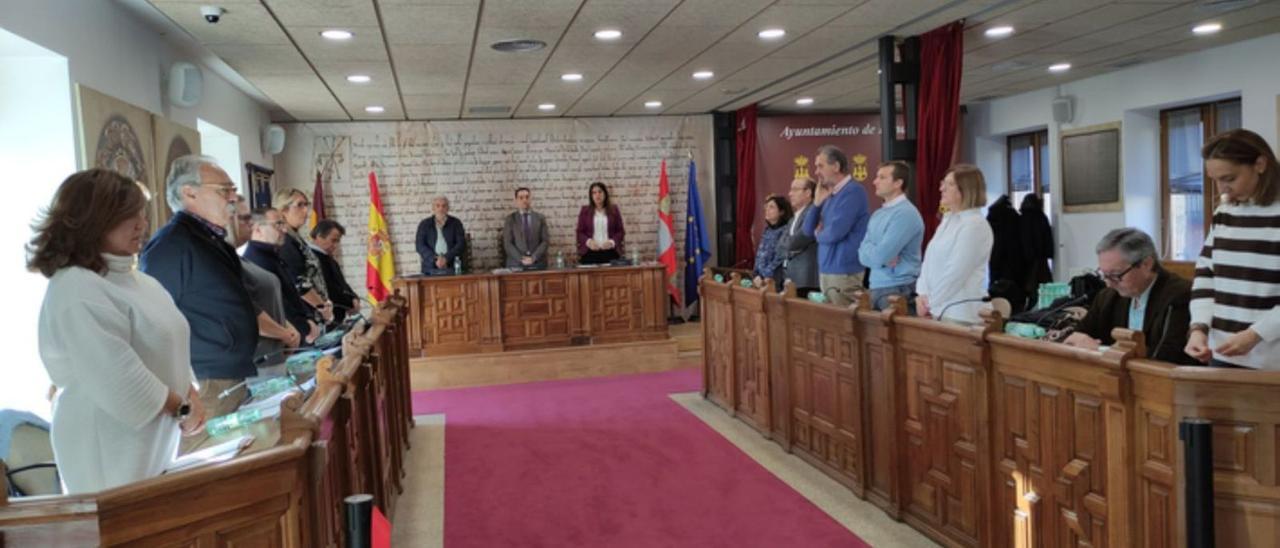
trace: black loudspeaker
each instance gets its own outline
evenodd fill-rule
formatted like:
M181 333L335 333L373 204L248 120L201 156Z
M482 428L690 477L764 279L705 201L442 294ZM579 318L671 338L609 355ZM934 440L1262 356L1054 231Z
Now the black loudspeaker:
M731 267L735 260L735 228L737 172L736 167L736 115L732 112L715 112L713 116L713 128L714 156L716 171L714 186L716 205L716 231L717 235L716 250L717 265L721 267Z

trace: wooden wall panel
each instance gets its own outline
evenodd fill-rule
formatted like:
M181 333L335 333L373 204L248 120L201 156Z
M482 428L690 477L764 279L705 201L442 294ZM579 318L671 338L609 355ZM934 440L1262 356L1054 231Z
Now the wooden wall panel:
M734 375L734 348L732 336L706 336L704 340L703 359L704 363L704 395L712 402L729 411L734 411L736 404L736 395ZM733 324L732 294L729 285L704 279L701 289L701 320L703 324L704 333L731 334L735 332Z
M789 303L790 327L787 338L790 348L788 353L789 389L790 448L838 481L848 486L861 497L865 486L865 469L863 463L863 379L859 343L853 328L854 311L793 299Z
M734 329L733 338L735 409L739 417L761 432L768 433L772 428L771 422L769 329L765 313L765 290L736 287L731 287Z
M989 457L987 413L988 355L979 343L984 335L982 328L966 329L955 325L907 317L895 326L903 355L905 403L902 425L906 438L902 447L906 468L904 476L904 517L938 540L965 546L987 546L990 541L985 520L990 517L982 510L989 507Z
M866 495L868 499L896 519L901 516L900 460L898 455L901 393L902 386L892 323L894 316L905 314L905 303L896 303L888 310L881 312L871 310L868 297L860 298L856 324L865 374L864 402L866 402L864 447L867 483Z

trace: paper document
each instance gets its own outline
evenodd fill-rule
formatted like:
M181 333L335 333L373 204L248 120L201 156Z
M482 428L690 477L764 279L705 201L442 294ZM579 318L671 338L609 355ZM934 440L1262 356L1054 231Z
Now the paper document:
M177 458L170 464L164 473L174 473L198 466L217 463L229 460L234 457L253 442L254 437L249 435L243 435L219 444L186 454Z

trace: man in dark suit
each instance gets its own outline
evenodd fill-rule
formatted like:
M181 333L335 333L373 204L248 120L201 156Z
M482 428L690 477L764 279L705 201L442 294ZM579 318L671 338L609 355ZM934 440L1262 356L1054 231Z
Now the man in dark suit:
M348 284L338 262L334 256L345 233L345 228L335 220L323 219L318 222L311 232L312 248L320 262L321 271L328 289L331 302L336 303L334 314L334 325L342 323L348 313L359 313L361 306L360 297Z
M509 215L505 220L502 232L502 241L505 252L505 262L507 267L546 267L547 263L546 253L549 241L548 229L543 215L531 210L531 192L528 188L522 187L515 191L515 203L517 210Z
M1160 267L1153 241L1146 233L1134 228L1112 229L1097 245L1099 273L1107 285L1094 299L1085 317L1074 332L1062 342L1069 345L1094 349L1103 344L1115 344L1110 332L1117 327L1143 332L1149 357L1178 364L1192 365L1198 363L1184 352L1190 320L1189 307L1191 283Z
M320 335L318 312L303 300L297 289L281 255L280 249L286 238L287 223L278 210L271 208L257 208L251 214L252 229L251 238L243 254L245 259L274 275L281 285L281 294L286 320L300 333L305 334L305 340L308 344Z
M788 197L794 211L793 220L786 228L778 243L779 250L784 256L783 268L775 270L775 281L780 289L784 279L790 279L796 287L799 297L807 297L808 293L818 289L817 243L814 237L806 235L803 229L805 216L814 213L811 206L817 182L806 177L795 179L791 184Z
M422 272L426 274L434 270L442 270L451 269L456 258L460 257L465 247L465 232L462 222L457 218L449 215L449 200L443 196L437 196L432 203L433 215L421 221L418 227L415 240L416 248L421 259Z
M176 212L170 221L156 232L141 254L140 269L158 280L169 293L190 326L191 365L200 384L200 398L211 418L236 408L248 393L242 386L231 391L227 397L219 398L220 393L257 374L252 356L259 340L255 307L243 283L241 262L235 251L225 240L237 188L212 158L192 155L175 159L166 182L166 198L171 209Z

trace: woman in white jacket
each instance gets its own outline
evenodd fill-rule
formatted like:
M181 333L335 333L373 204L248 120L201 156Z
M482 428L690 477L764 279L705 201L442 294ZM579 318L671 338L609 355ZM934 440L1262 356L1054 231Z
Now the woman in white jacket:
M57 468L68 493L93 493L160 475L176 455L180 430L191 434L203 426L204 412L192 384L194 377L190 363L188 323L164 288L153 278L135 269L136 257L143 244L147 223L144 210L148 196L139 184L111 171L95 169L73 174L64 181L36 227L36 233L28 247L28 268L50 278L38 322L39 353L56 388L51 435Z
M974 165L958 164L947 172L940 186L940 205L945 212L941 223L926 248L919 278L916 285L918 314L923 317L970 322L981 321L978 313L985 295L987 269L993 242L993 235L988 223L981 213L986 198L986 185L981 171Z

